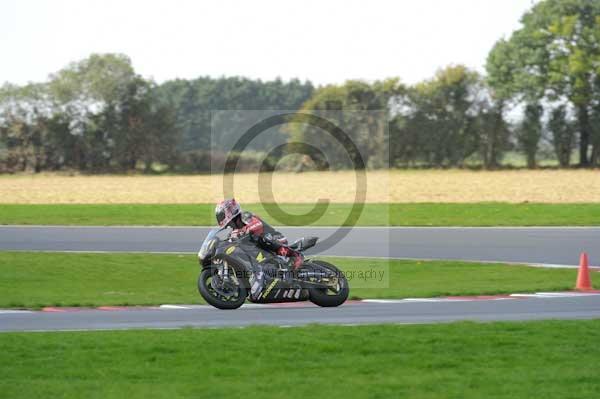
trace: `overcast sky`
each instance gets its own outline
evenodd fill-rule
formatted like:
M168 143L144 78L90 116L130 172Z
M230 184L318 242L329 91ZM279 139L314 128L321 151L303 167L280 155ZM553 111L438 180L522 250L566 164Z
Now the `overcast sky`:
M412 83L432 76L439 67L458 62L482 72L487 54L496 40L518 28L520 16L535 3L531 0L415 0L309 1L257 0L245 1L215 0L209 1L153 0L0 0L0 82L25 83L29 81L41 81L70 62L84 58L93 53L118 52L129 55L137 72L158 82L176 78L194 78L200 76L243 76L268 80L278 77L308 79L318 84L337 83L350 79L376 80L398 75L405 83Z

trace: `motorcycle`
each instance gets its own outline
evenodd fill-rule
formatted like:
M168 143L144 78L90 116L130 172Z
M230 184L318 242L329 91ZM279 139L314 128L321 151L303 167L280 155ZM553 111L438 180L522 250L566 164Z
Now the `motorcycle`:
M206 302L219 309L237 309L247 300L256 303L271 303L309 301L321 307L336 307L345 302L349 293L348 281L341 271L332 264L321 260L305 259L302 265L296 270L289 270L285 259L260 248L250 235L232 239L226 231L230 228L224 227L211 230L205 239L198 253L201 272L198 281L198 291ZM257 264L261 265L267 276L262 292L258 298L253 298L249 293L254 274L258 269ZM302 252L316 245L318 237L300 238L289 246L293 249Z

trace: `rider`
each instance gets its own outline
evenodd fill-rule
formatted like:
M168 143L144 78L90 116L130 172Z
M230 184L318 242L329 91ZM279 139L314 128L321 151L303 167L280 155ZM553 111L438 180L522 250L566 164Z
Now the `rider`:
M232 227L231 237L238 238L250 234L257 242L260 247L274 254L289 258L289 263L294 270L300 267L303 262L303 258L302 254L290 248L287 244L287 240L283 235L261 219L258 216L246 211L242 211L240 205L233 199L225 199L216 206L215 211L215 216L220 227ZM265 278L262 268L259 263L259 268L254 274L254 282L251 288L251 294L256 300L264 288Z

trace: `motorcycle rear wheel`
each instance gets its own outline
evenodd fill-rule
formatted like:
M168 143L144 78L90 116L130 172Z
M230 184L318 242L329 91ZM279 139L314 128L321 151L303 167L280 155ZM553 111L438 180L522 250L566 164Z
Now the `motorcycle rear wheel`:
M198 288L199 292L206 302L219 309L228 310L236 309L242 306L246 299L247 295L247 291L243 284L237 284L235 288L237 292L233 293L228 297L219 292L214 289L211 283L213 278L219 278L217 274L217 268L212 267L210 268L205 268L201 273L198 280Z
M349 287L347 279L337 267L330 263L318 260L313 260L312 262L335 272L338 277L338 288L337 293L331 293L329 289L309 289L309 300L316 305L323 307L336 307L341 305L347 300L349 293Z

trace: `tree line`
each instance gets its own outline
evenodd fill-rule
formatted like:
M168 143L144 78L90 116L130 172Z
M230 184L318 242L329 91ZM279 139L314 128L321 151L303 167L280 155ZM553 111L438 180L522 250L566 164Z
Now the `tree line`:
M175 127L175 115L174 110L158 101L155 84L144 79L135 73L128 58L117 54L102 55L93 55L87 59L71 64L50 77L47 83L33 83L20 87L6 84L0 91L0 136L4 150L2 166L5 171L34 171L71 169L92 172L104 172L116 170L131 170L143 162L149 168L153 161L172 165L180 135Z
M47 82L18 86L6 84L0 88L0 171L77 170L90 173L123 172L140 169L150 173L159 165L160 169L175 172L208 171L213 150L210 146L211 132L211 113L215 110L240 109L296 109L312 95L313 87L311 83L296 80L264 82L240 78L205 78L169 81L159 85L136 74L128 57L121 54L94 54L88 58L71 64L51 76ZM267 145L269 138L264 137L261 145Z
M19 86L6 84L0 88L0 172L59 170L76 170L91 173L133 171L204 172L210 170L210 164L225 157L216 141L211 139L211 118L215 110L292 110L336 114L365 159L367 167L454 167L477 166L493 169L505 166L507 153L522 154L529 168L537 167L540 156L551 154L560 166L597 167L600 163L600 2L593 0L545 0L536 4L521 18L522 26L509 37L500 39L490 51L486 64L486 74L482 75L462 65L451 65L441 69L431 79L408 86L396 78L373 82L348 81L343 84L317 87L307 81L264 81L241 78L217 78L179 79L158 84L135 73L128 56L118 54L96 54L74 63L51 75L46 82ZM261 166L261 154L271 149L274 142L289 141L289 152L293 152L293 143L328 140L318 128L299 123L270 130L251 144L248 151L237 155L248 170ZM311 155L316 167L346 168L343 154L334 154L327 165L317 152Z

